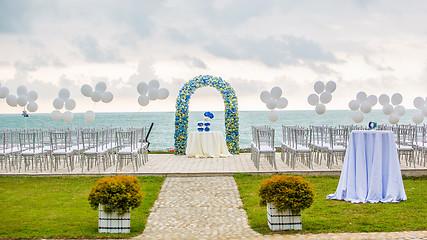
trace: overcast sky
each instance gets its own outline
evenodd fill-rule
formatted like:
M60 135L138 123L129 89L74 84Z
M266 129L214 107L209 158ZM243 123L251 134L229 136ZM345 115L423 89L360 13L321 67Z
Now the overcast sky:
M348 103L361 90L374 95L399 93L403 94L403 105L407 108L414 108L413 99L418 96L427 97L427 0L361 0L307 1L281 0L273 1L223 0L211 1L189 0L152 1L134 0L82 0L64 1L42 0L0 0L0 82L2 87L8 87L14 95L19 84L38 92L39 112L50 112L54 109L52 103L61 88L68 88L78 107L72 112L99 111L175 111L175 103L178 92L184 83L196 76L206 74L220 77L229 82L236 91L239 102L239 110L268 110L259 98L260 92L279 85L289 102L287 109L315 109L307 103L307 96L314 92L313 86L316 81L335 81L338 87L326 109L348 109ZM152 101L147 107L138 106L136 86L140 81L149 82L152 78L160 81L160 87L169 88L169 99ZM212 88L204 88L196 91L190 102L190 110L223 110L224 106L218 91ZM113 92L114 100L110 103L93 103L89 98L83 97L79 89L84 83L93 86L100 81L107 82L107 90ZM0 113L17 113L23 109L9 107L4 99L0 99Z

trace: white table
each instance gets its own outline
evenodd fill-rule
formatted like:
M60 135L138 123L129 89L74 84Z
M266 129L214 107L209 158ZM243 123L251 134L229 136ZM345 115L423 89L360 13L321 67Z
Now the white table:
M231 155L228 150L223 133L218 131L211 131L209 132L192 132L188 135L186 153L187 156L190 157L202 158L207 157L226 157Z
M392 131L352 131L350 137L338 186L336 192L327 196L327 199L332 199L350 201L353 203L375 203L382 202L386 203L393 202L398 202L407 199L403 184L397 150Z

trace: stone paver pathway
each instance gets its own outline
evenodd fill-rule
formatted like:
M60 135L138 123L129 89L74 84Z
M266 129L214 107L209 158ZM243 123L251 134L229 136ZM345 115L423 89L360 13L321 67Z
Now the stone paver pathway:
M249 228L246 212L241 207L243 206L239 196L236 183L232 177L168 177L164 183L158 198L153 207L143 234L135 238L138 239L222 239L245 238L254 238L262 236Z

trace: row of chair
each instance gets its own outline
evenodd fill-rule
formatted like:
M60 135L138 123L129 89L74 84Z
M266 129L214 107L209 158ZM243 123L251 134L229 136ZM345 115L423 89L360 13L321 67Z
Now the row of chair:
M345 154L350 133L354 130L368 130L362 126L349 125L341 125L336 127L326 126L312 126L308 127L294 126L282 126L281 159L294 170L297 160L309 168L313 169L313 163L321 165L322 161L326 161L326 165L330 169L341 160L344 161ZM394 126L380 125L377 130L390 130L394 132L395 139L400 161L405 160L407 166L411 166L420 165L425 167L427 156L427 125L398 125ZM276 169L276 164L274 156L275 149L274 144L274 129L268 126L252 126L252 133L251 156L257 169L259 169L260 154L265 154L271 165Z
M85 170L89 171L96 166L99 172L103 171L115 165L117 171L122 170L123 167L131 163L134 171L138 171L138 168L148 160L148 145L145 139L145 128L131 128L127 129L113 128L85 129L54 129L6 130L0 131L0 167L6 171L16 170L23 171L35 170L36 172L41 171L58 171L61 163L70 172L76 168L76 165L80 167L82 172Z

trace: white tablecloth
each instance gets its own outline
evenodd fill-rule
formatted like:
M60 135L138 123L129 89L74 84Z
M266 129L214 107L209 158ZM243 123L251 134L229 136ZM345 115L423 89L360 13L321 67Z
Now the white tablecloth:
M218 131L212 131L210 132L191 132L188 136L187 142L186 155L189 157L203 158L204 157L226 157L231 155L228 150L223 133Z
M393 202L398 202L407 199L403 184L397 150L392 131L352 131L350 137L340 178L336 192L327 196L327 199L332 199L350 201L353 203L363 203L367 202L372 203L382 202L386 203Z

